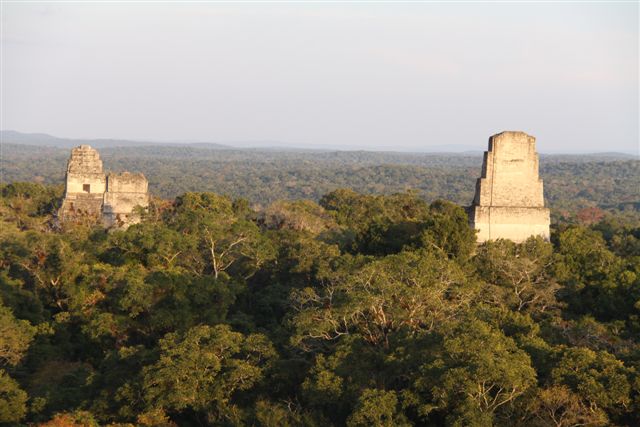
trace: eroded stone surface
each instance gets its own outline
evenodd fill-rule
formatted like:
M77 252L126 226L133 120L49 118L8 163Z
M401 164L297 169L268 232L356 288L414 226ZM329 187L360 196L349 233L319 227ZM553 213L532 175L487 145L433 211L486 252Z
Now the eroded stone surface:
M490 137L488 150L484 154L482 173L476 184L476 191L473 203L470 209L470 224L479 231L477 237L479 242L501 238L509 239L515 242L521 242L533 235L540 235L549 239L550 212L544 206L543 183L538 174L539 160L535 148L535 138L523 132L503 132Z
M58 216L63 220L68 220L82 216L99 217L102 211L103 197L106 187L106 179L98 152L88 145L82 145L72 149L71 156L68 162L66 176L65 197Z
M136 206L144 207L148 206L148 182L142 173L136 174L125 172L121 174L114 174L112 173L107 176L107 190L104 195L103 216L103 220L107 226L125 226L139 220L135 212Z
M58 217L63 221L67 221L84 217L101 221L108 227L125 227L140 220L135 211L136 206L144 207L148 206L149 199L148 192L148 183L144 175L128 173L116 174L112 173L105 175L98 151L87 145L82 145L73 149L67 167L65 195Z

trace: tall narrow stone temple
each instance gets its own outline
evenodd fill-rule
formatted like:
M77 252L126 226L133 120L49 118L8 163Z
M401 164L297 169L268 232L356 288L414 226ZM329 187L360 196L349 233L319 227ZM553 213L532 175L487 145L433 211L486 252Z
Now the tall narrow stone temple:
M131 224L138 222L140 218L134 211L137 206L144 207L148 206L149 200L147 179L141 174L134 174L126 172L120 174L110 173L106 175L103 171L103 165L98 152L89 145L82 145L72 149L71 156L68 162L66 176L65 196L61 207L58 213L60 220L67 221L83 217L89 217L101 221L106 227L126 227Z
M481 178L477 180L475 196L469 211L470 225L478 231L477 238L478 242L499 239L509 239L515 242L522 242L531 236L539 235L547 239L549 238L550 210L544 207L543 183L539 176L539 160L535 145L535 138L523 132L506 131L492 136L489 140L488 150L484 154Z

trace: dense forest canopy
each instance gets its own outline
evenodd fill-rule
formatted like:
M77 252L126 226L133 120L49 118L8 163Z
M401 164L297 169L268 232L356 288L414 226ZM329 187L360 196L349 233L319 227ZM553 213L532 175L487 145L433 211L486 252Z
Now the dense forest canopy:
M347 151L331 151L228 149L196 144L192 145L133 146L100 148L100 153L107 170L143 172L148 179L151 193L170 200L188 191L209 191L247 200L253 205L264 207L278 200L310 199L318 202L323 195L340 188L350 188L365 194L389 194L411 191L428 202L444 199L463 205L470 205L482 162L482 153L440 153L436 154ZM541 155L540 175L545 182L545 196L555 221L576 221L576 215L583 210L581 216L601 218L601 211L622 211L637 216L639 211L640 163L637 157L620 154L594 155ZM33 181L48 184L62 184L69 152L66 148L3 144L3 154L0 160L0 169L5 182Z
M85 217L62 225L55 219L62 195L67 149L5 144L3 148L0 216L0 423L51 425L250 425L263 426L520 425L524 426L637 425L640 421L640 162L621 156L542 156L540 170L554 223L551 243L535 237L520 245L501 240L477 245L463 206L470 203L482 160L479 153L441 154L256 150L185 146L103 148L100 153L108 169L145 172L154 197L140 224L110 233Z
M48 426L136 425L373 426L445 425L458 426L634 426L640 424L640 223L635 215L617 209L576 215L574 223L554 223L551 243L535 237L520 245L503 240L477 245L463 208L446 200L427 201L415 192L372 195L339 188L313 200L279 200L257 209L247 200L206 192L184 192L172 200L154 199L139 224L110 233L87 219L61 225L54 219L62 188L33 182L14 182L0 187L0 422L13 425L32 423ZM566 189L610 171L609 183L637 181L636 162L580 163L558 163L566 172L555 177ZM637 187L586 196L608 205L615 206L622 198L638 206ZM575 206L558 192L557 206ZM42 174L56 162L54 158L37 169ZM269 185L254 189L270 193Z

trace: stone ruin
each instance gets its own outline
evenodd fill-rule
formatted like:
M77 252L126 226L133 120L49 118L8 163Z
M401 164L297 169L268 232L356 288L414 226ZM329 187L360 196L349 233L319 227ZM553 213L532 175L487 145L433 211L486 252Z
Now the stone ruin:
M523 132L506 131L492 136L489 140L488 150L484 154L481 178L477 180L475 195L472 205L469 209L470 225L478 231L477 238L478 242L499 239L509 239L515 242L522 242L531 236L539 235L547 239L549 238L550 210L544 207L543 183L538 174L539 160L535 147L535 138Z
M81 217L90 218L101 221L106 227L126 227L141 220L135 210L136 206L147 207L149 203L148 182L143 174L134 174L126 172L120 174L110 173L106 175L103 171L103 165L98 152L89 145L83 145L73 148L67 165L65 195L58 216L61 221L70 221Z
M508 131L491 136L488 149L484 154L481 178L477 180L475 196L469 211L470 225L478 231L477 238L479 243L502 238L521 243L534 234L549 239L550 213L544 206L543 183L538 174L539 160L535 148L535 138L523 132ZM107 227L126 227L140 220L135 207L147 207L149 203L148 183L144 175L126 172L119 174L103 172L103 165L98 152L88 145L82 145L73 149L67 166L65 196L58 215L61 222L88 216L100 221Z

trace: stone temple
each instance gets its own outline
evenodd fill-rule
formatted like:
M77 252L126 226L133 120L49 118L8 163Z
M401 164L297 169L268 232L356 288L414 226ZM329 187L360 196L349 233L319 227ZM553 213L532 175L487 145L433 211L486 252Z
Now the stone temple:
M475 196L469 211L469 218L472 227L478 230L477 238L478 242L500 239L509 239L515 242L522 242L531 236L539 235L549 239L550 215L549 209L544 208L543 183L538 174L539 162L535 147L535 138L523 132L506 131L492 136L489 140L488 150L484 154L481 178L477 180Z
M95 218L108 227L126 227L139 221L139 217L134 210L136 206L147 207L149 202L148 187L148 182L144 175L125 172L120 174L110 173L106 175L103 171L103 165L98 152L88 145L82 145L73 149L67 166L65 194L58 216L63 222L85 217Z

